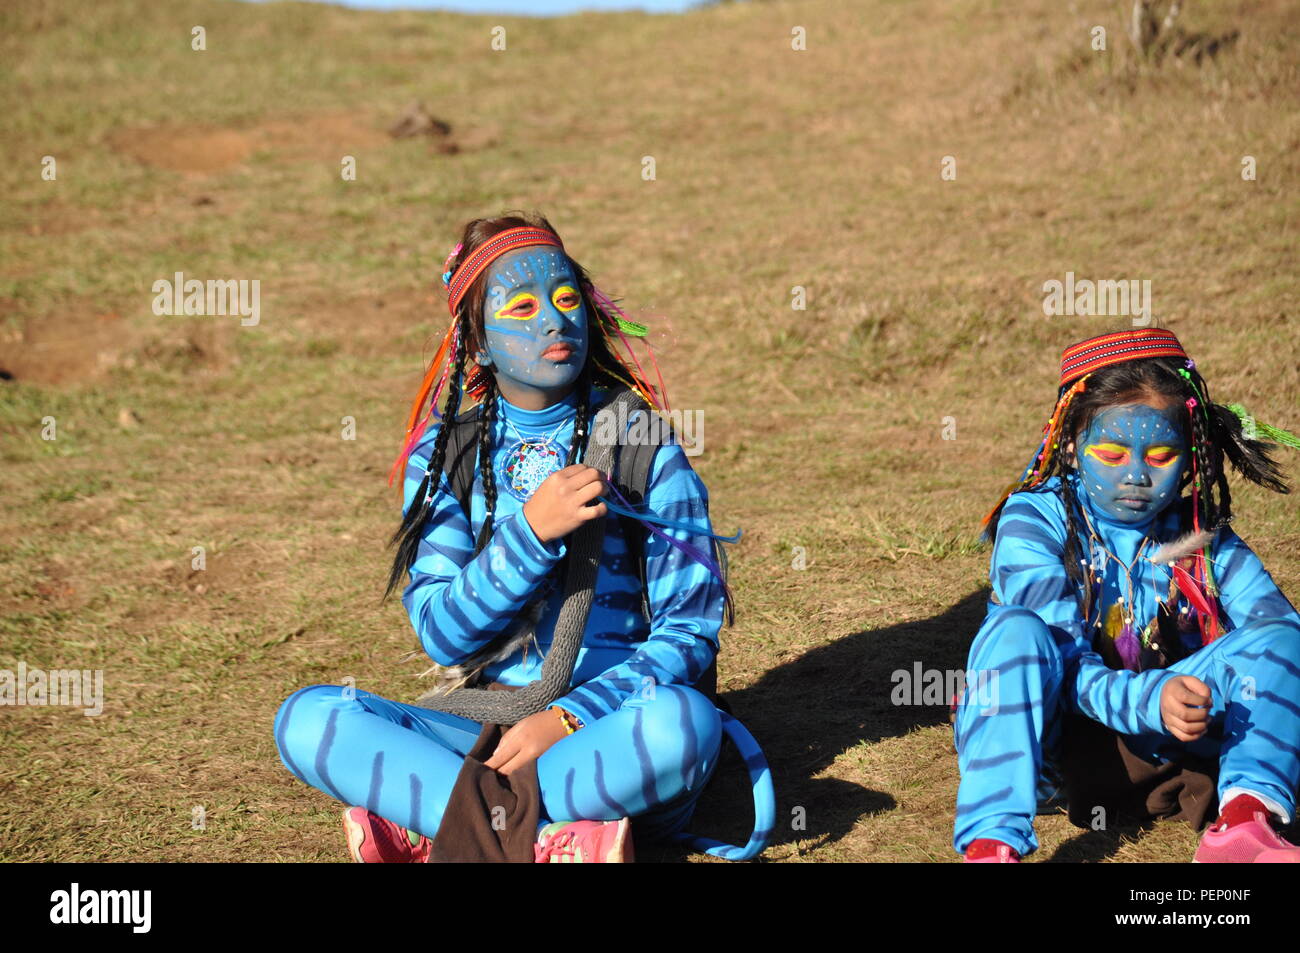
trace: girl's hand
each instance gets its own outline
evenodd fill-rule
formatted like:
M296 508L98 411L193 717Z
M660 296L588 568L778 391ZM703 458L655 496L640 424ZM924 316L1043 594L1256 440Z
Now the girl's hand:
M1207 728L1212 700L1210 689L1200 680L1192 676L1180 675L1168 680L1162 688L1160 708L1163 723L1176 739L1183 742L1191 742L1203 735Z
M564 537L587 521L605 516L607 508L603 502L593 506L586 505L603 493L605 488L602 473L595 468L575 463L560 470L545 479L534 494L523 506L523 514L540 541L546 543Z
M549 748L568 734L556 710L547 708L518 722L504 733L496 749L485 764L489 768L507 775L540 757Z

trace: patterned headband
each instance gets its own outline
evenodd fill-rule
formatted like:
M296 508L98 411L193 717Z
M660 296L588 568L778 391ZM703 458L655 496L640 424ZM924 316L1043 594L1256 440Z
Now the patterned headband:
M1188 356L1176 336L1170 331L1163 329L1136 329L1104 334L1066 347L1062 356L1060 384L1062 388L1084 376L1104 367L1135 360L1159 357L1178 357L1187 360Z
M557 235L546 229L533 226L525 226L506 230L495 235L476 248L454 273L444 275L444 281L448 286L450 314L455 319L459 304L472 283L482 274L493 261L508 252L521 247L541 245L555 246L563 249L563 244Z
M982 520L986 532L991 520L1012 493L1035 487L1043 483L1055 460L1068 440L1062 429L1074 397L1086 390L1088 380L1092 373L1102 368L1129 361L1156 357L1173 356L1189 360L1174 333L1161 329L1139 329L1104 334L1067 347L1063 352L1059 394L1057 402L1045 427L1040 444L1019 478L1004 490L997 503Z

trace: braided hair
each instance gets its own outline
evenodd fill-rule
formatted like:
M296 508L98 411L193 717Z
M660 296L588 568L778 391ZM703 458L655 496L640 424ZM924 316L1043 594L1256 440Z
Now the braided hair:
M389 543L396 548L384 596L385 600L400 587L416 559L444 467L451 425L456 421L465 395L478 398L481 409L478 421L477 443L478 473L482 486L486 515L475 544L474 555L480 554L492 536L497 498L496 478L492 463L492 443L499 390L490 369L476 365L466 373L468 355L486 348L483 309L489 275L487 270L470 284L457 309L452 336L453 346L446 404L422 482ZM611 347L606 325L615 319L598 303L590 276L584 268L564 252L578 279L578 288L588 315L588 358L575 385L577 400L575 430L567 454L566 465L572 465L585 449L589 432L591 387L649 389L648 383L621 362ZM536 226L556 232L544 216L507 215L473 220L466 224L458 251L448 260L448 267L453 273L478 247L498 233L517 227Z
M1289 493L1281 468L1270 454L1270 444L1245 435L1240 418L1229 407L1211 402L1208 387L1193 362L1168 356L1125 362L1102 368L1086 376L1086 387L1062 388L1054 420L1061 445L1076 439L1105 407L1146 399L1162 400L1180 406L1179 426L1190 447L1191 461L1177 487L1180 493L1190 485L1194 491L1185 518L1195 526L1213 530L1232 520L1231 493L1224 459L1245 478L1274 492ZM1067 524L1063 560L1068 577L1079 587L1085 619L1091 610L1092 590L1085 580L1080 542L1082 508L1068 475L1075 465L1074 455L1064 452L1052 453L1050 444L1038 462L1037 485L1026 491L1042 492L1042 482L1054 475L1061 477L1056 490L1064 506ZM994 509L985 525L988 538L994 538L1005 500ZM1075 393L1066 401L1069 390Z

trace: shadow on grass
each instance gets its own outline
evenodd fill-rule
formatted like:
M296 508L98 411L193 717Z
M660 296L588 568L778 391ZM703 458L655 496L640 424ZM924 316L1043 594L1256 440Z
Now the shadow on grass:
M1125 843L1138 839L1142 835L1154 829L1158 823L1185 823L1177 820L1160 821L1153 819L1121 815L1113 829L1103 830L1080 829L1074 837L1059 844L1050 856L1043 859L1043 863L1094 863L1101 862L1115 855ZM1280 832L1284 839L1294 844L1300 834L1300 821L1296 821Z
M1153 829L1157 822L1153 819L1122 818L1118 824L1104 830L1083 829L1073 837L1059 844L1050 856L1043 858L1042 863L1099 863L1116 854L1125 842L1133 840Z
M923 669L964 670L970 642L984 617L989 590L982 587L935 617L865 630L811 650L796 659L769 670L753 685L721 696L761 744L772 769L777 795L777 827L770 846L800 840L820 849L843 838L861 818L892 809L897 804L892 795L838 779L817 777L844 751L860 743L900 736L918 727L948 724L949 704L897 705L891 701L895 671L912 673L917 662ZM752 797L743 764L730 745L726 744L719 770L701 802L689 830L733 843L745 843L752 826ZM688 853L679 849L646 845L640 859L664 861L684 859ZM804 808L806 830L792 830L795 808ZM934 823L951 824L951 814L936 818Z

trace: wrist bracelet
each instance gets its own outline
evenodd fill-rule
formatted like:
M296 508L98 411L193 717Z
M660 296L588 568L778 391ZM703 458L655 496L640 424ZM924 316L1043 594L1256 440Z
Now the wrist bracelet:
M572 722L577 720L562 708L554 707L558 717L565 728L567 734L572 735L581 724L575 726Z

